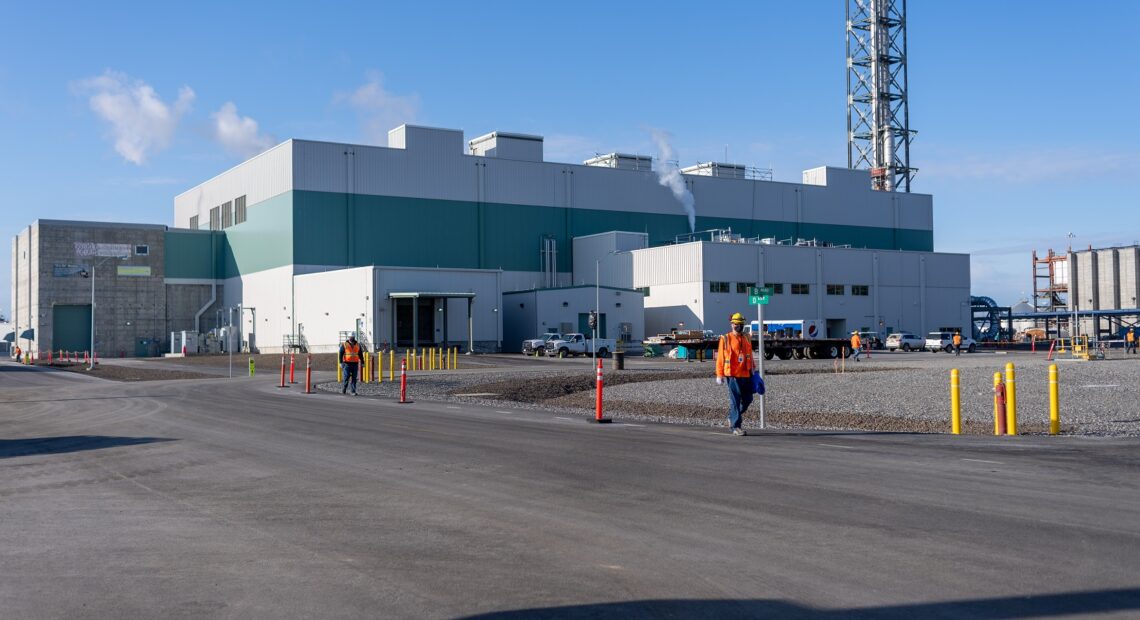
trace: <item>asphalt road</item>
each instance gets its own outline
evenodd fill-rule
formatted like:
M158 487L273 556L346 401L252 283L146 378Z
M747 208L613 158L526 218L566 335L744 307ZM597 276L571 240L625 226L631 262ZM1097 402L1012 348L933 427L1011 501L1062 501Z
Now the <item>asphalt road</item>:
M274 388L272 378L116 384L0 362L0 616L16 618L69 617L567 617L613 618L718 617L1014 618L1063 615L1137 617L1140 605L1140 441L1058 437L1004 438L776 431L736 438L714 429L659 425L599 425L547 413L420 402L408 405Z

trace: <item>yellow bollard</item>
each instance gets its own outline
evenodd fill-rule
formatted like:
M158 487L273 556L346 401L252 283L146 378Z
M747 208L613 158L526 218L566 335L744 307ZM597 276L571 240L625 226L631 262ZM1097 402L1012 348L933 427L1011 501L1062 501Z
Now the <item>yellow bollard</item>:
M1007 363L1005 368L1006 398L1006 431L1007 435L1017 435L1016 395L1015 374L1015 368L1013 363Z
M361 383L367 384L369 381L369 365L370 357L368 351L362 352L361 369Z
M960 377L958 369L952 369L950 377L951 413L952 434L956 435L961 434L960 390Z
M389 351L389 382L394 381L394 349Z
M410 363L409 370L414 370L417 368L416 363L416 353L415 349L411 349L409 353L410 357Z
M337 371L337 384L343 384L343 364L340 362L338 354Z
M458 360L458 352L456 347L452 347L452 369L456 369Z
M993 376L994 396L994 435L1003 435L1003 425L1005 413L1003 404L999 396L999 392L1002 382L1001 372L995 372Z
M1055 364L1049 366L1049 386L1050 408L1050 434L1055 435L1059 434L1060 427L1059 412L1059 397L1058 374L1058 366Z
M384 371L383 364L384 356L382 351L378 351L375 355L376 377L376 383L383 383L383 377Z

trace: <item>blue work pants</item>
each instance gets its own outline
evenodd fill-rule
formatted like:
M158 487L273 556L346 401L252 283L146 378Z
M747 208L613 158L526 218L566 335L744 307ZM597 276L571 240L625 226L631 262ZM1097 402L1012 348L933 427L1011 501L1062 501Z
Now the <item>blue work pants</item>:
M728 416L731 428L741 428L743 415L753 400L752 377L725 377L728 387L730 402Z
M343 380L342 393L345 393L349 388L351 380L351 390L353 394L356 394L357 388L357 374L359 363L347 362L343 362Z

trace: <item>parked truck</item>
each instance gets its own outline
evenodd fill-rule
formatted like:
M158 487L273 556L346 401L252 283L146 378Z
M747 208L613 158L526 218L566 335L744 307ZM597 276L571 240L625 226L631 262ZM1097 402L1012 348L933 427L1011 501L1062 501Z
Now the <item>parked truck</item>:
M612 339L599 338L593 339L581 333L567 333L560 339L553 339L545 343L545 354L551 356L564 357L582 355L591 355L595 348L599 357L606 357L616 349L616 341Z
M552 340L559 340L563 337L560 333L554 332L548 332L543 334L539 338L524 340L522 344L522 351L524 355L543 355L545 352L545 347L546 343Z

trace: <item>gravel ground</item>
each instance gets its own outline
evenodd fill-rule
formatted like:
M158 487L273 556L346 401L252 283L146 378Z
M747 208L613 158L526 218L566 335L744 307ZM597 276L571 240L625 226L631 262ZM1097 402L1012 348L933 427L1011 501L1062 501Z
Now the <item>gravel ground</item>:
M53 362L50 367L61 370L80 373L103 379L126 382L191 379L219 378L216 374L207 374L190 371L130 366L113 362L97 364L93 370L87 370L86 364L77 364ZM36 365L46 367L50 365L44 363Z
M872 431L949 432L949 369L960 369L963 433L989 434L993 431L992 376L1010 361L1017 366L1018 426L1021 433L1045 433L1048 429L1048 363L1041 354L979 354L957 357L940 354L878 354L868 361L846 363L846 373L835 374L832 362L802 360L766 362L766 422L772 428L854 429ZM410 379L411 398L470 402L509 407L592 413L594 381L593 370L581 365L569 369L554 362L530 368L501 371L414 374ZM727 403L725 388L714 383L712 365L675 364L606 373L606 415L620 419L724 426ZM1140 358L1119 358L1089 362L1059 361L1062 433L1079 435L1140 436ZM360 384L361 394L397 397L397 383ZM755 405L746 416L746 427L758 425ZM329 382L318 387L331 392L339 387Z

